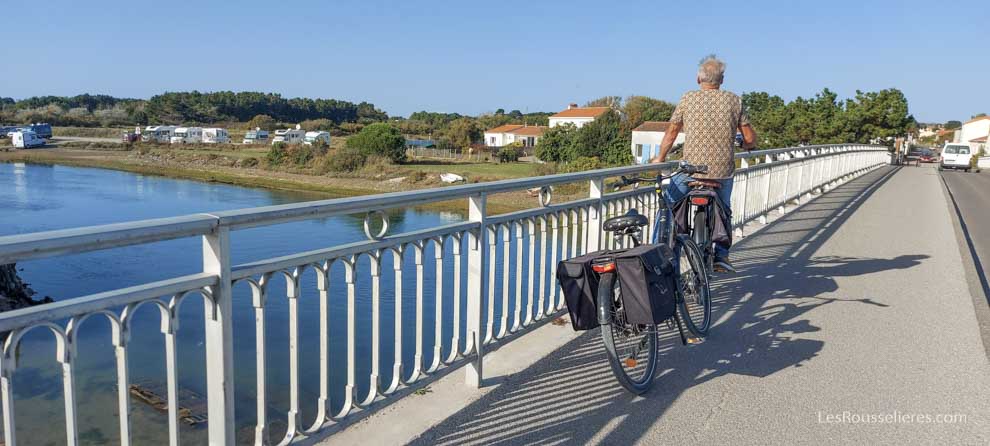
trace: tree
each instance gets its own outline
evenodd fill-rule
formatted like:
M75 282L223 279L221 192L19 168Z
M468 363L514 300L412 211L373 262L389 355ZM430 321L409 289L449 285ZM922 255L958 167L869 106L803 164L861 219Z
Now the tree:
M534 152L537 158L545 162L561 163L571 161L577 157L576 151L578 131L576 127L572 124L568 123L550 128L538 139Z
M944 126L945 129L948 130L960 128L962 127L962 122L954 120L950 120L945 123Z
M470 118L460 118L451 122L441 133L441 137L448 140L457 147L461 148L468 147L473 143L482 139L482 132L475 120Z
M248 123L248 127L252 129L259 128L263 130L273 130L276 128L277 124L274 119L267 115L259 114L261 115L255 115Z
M620 108L622 103L622 96L605 96L587 102L585 105L587 107L605 107Z
M987 116L987 114L985 113L978 113L971 116L971 119L974 119Z
M358 133L348 139L346 143L347 147L359 150L368 155L377 155L385 157L395 163L400 163L405 161L405 139L397 129L386 123L374 123L365 127Z
M610 110L600 115L592 122L585 125L579 129L577 152L577 156L598 157L607 164L613 164L602 156L604 152L611 149L616 140L627 138L627 132L623 131L621 119L618 113L614 110ZM612 161L617 161L613 156Z
M675 105L665 101L645 96L630 96L625 101L623 108L623 113L627 121L627 125L630 130L638 126L646 121L668 121L675 109Z

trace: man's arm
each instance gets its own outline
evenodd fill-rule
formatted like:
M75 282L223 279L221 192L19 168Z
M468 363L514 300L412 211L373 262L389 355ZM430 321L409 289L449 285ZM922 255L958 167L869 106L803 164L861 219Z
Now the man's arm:
M739 130L741 131L743 138L743 143L742 147L747 150L753 150L756 146L756 135L755 130L747 123L740 125Z
M672 123L668 125L664 138L662 141L659 154L650 161L652 163L659 163L664 162L683 126L683 122L676 123Z

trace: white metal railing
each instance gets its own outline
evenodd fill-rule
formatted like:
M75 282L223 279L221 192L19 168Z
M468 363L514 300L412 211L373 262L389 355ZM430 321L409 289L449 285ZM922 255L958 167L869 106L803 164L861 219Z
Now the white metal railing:
M666 163L375 195L300 203L109 225L0 237L0 264L194 236L202 238L202 272L0 314L0 333L5 333L0 364L0 377L5 445L17 444L13 379L17 369L17 348L24 334L41 327L53 333L63 377L67 444L78 444L76 391L73 380L78 328L90 316L103 316L110 322L116 362L120 438L123 444L131 444L128 340L134 312L145 304L158 308L164 333L170 445L179 443L178 385L176 346L178 308L188 295L200 294L205 307L205 335L209 439L211 444L234 444L233 361L232 287L242 282L250 286L255 317L257 382L255 444L268 444L265 301L274 275L284 275L287 284L289 345L289 388L288 429L281 445L349 419L354 408L372 408L444 368L464 363L468 385L480 385L485 346L503 341L563 309L563 300L552 276L556 261L605 247L609 242L600 229L602 220L636 206L652 219L658 205L650 187L607 194L605 179L671 168L676 164ZM737 153L741 166L736 172L732 205L736 230L808 195L888 163L888 152L883 146L831 145ZM365 214L369 240L238 265L230 264L231 230L357 213ZM319 340L320 382L316 418L305 422L300 416L299 327L300 277L308 270L316 271L320 313ZM386 216L382 210L456 199L467 200L467 221L400 234L371 234L368 224ZM486 205L488 195L541 187L541 199L537 208L506 214L489 216ZM328 323L331 299L346 301L346 356L330 358ZM355 303L357 270L367 263L370 272L371 327L358 332ZM367 393L358 395L355 338L371 334L371 369ZM382 276L394 277L394 340L382 339ZM589 198L558 204L549 203L550 186L588 181ZM331 414L330 364L345 363L346 379L341 410ZM424 300L435 300L434 327L424 325ZM405 298L416 301L415 320L405 320L400 309ZM415 324L416 341L407 347L402 335L404 323ZM347 285L345 295L331 295L329 282L342 279ZM381 343L393 342L393 358L380 357ZM413 364L403 364L403 348L415 349ZM404 296L401 284L415 282L416 295ZM431 245L435 264L429 274L424 266ZM435 282L435 296L424 296L424 282ZM380 371L392 369L391 382L380 383ZM452 327L446 332L441 321L450 319ZM453 302L441 302L445 295L452 295ZM462 316L462 290L467 294ZM432 362L423 363L430 349ZM503 268L500 281L495 267Z

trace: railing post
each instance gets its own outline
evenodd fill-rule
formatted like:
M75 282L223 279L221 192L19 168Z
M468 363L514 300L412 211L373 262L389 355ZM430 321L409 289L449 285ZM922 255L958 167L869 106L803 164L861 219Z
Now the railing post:
M208 410L208 436L210 445L234 445L234 394L232 338L232 294L229 227L219 226L212 234L204 235L202 240L203 258L203 272L218 275L218 284L211 289L213 305L208 304L205 313L205 338Z
M772 183L774 176L774 171L773 159L770 155L766 155L764 159L764 163L767 164L766 170L767 170L766 186L764 190L763 199L763 205L761 206L759 220L761 224L768 224L768 217L770 210L770 194L772 190Z
M588 253L600 250L601 246L602 199L604 188L604 178L596 178L589 181L589 197L598 200L589 210L587 227L585 230L587 235L585 252Z
M747 217L748 187L750 180L749 159L744 157L740 161L740 169L744 171L743 182L742 180L741 207L738 211L732 210L734 219L738 218L741 223L734 231L734 235L737 237L744 237L744 228Z
M482 365L483 357L483 338L481 333L482 321L482 310L488 278L485 269L485 262L489 260L488 233L486 226L486 195L482 194L469 197L469 220L479 224L477 230L470 232L468 260L467 295L467 337L474 342L476 357L466 365L466 384L475 387L480 387L483 379Z

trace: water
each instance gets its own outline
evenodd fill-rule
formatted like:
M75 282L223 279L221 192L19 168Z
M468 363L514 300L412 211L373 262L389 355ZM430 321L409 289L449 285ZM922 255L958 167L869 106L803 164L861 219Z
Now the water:
M186 181L106 170L42 165L0 164L0 235L5 235L320 199L326 196ZM201 271L201 250L199 237L19 263L20 274L41 295L60 300ZM20 362L14 380L18 437L22 444L64 443L64 416L61 375L50 334L35 329L26 338L19 351ZM116 444L119 440L116 410L116 371L108 322L93 316L82 327L76 371L80 436L85 444ZM344 216L233 232L231 256L235 264L363 240L363 216ZM240 284L234 290L235 393L238 442L252 441L255 418L255 353L254 312L248 287ZM288 312L284 279L276 275L267 302L267 362L272 440L277 440L283 433L288 401ZM307 427L314 418L319 385L318 336L319 311L314 272L304 274L300 304L302 421ZM158 311L148 305L139 310L129 342L131 382L165 383L164 338L159 329ZM180 388L205 396L202 300L193 295L181 305L178 344ZM338 263L330 287L331 378L332 408L339 408L344 380L342 360L345 356L346 290ZM358 391L364 393L368 386L370 342L370 276L367 258L359 261L357 312ZM395 315L391 256L386 254L382 266L382 384L391 381L392 321ZM132 399L132 434L137 444L159 444L167 439L166 416ZM390 213L390 233L398 233L461 220L462 215L407 209ZM415 266L409 251L403 271L404 364L412 363L415 325L409 315L415 312ZM432 246L425 251L424 327L433 327L435 251ZM205 427L181 426L181 440L193 444L205 443ZM443 330L450 333L452 292L445 284ZM452 273L451 242L445 246L445 277L448 283ZM426 363L432 360L433 335L425 329ZM452 348L446 340L444 354Z

